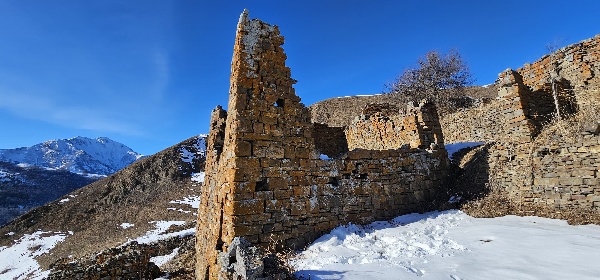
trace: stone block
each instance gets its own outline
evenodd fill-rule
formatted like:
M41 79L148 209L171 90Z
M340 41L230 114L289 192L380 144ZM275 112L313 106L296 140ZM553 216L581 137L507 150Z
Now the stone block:
M561 185L566 185L570 186L577 185L581 185L583 184L583 180L582 178L572 177L568 177L564 178L560 178L559 181Z
M239 141L234 144L234 151L237 157L247 157L252 155L252 150L251 145L249 142L245 141Z
M267 153L267 157L275 159L283 159L285 155L285 152L283 147L279 144L273 144L269 146L266 152Z
M310 187L305 185L306 186L299 185L301 186L295 186L292 188L294 197L308 197L311 193L311 189Z
M262 234L262 228L261 226L241 225L234 225L233 228L233 232L234 236L239 237L243 237L251 235L258 235Z
M273 191L274 195L274 199L280 200L289 199L291 196L292 195L292 191L288 189L277 189Z
M234 201L231 203L232 211L232 215L251 215L263 213L265 209L265 204L263 200L255 199L250 199L248 200Z

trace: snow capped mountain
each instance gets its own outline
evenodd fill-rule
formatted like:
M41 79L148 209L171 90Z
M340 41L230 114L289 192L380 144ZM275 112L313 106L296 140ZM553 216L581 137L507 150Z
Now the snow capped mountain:
M19 163L25 165L32 165L50 169L67 170L74 173L83 174L109 175L127 166L142 156L123 144L104 137L93 139L85 137L76 137L69 139L52 140L29 147L25 147L14 149L0 149L0 161Z

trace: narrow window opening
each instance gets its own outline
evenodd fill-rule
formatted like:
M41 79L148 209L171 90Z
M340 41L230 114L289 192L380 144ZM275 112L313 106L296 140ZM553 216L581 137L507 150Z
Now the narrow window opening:
M284 106L285 100L281 98L277 99L277 100L274 105L275 107L279 107L283 108Z
M331 185L336 187L339 186L339 179L336 177L331 177L330 176L329 181L328 183L331 184Z
M264 191L268 191L268 184L266 179L264 179L256 183L255 192Z

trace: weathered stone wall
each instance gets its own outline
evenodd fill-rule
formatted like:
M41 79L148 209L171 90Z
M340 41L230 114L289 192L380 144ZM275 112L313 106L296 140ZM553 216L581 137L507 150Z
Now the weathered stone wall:
M432 144L443 149L443 139L442 132L437 115L435 105L429 101L424 101L417 107L409 104L405 114L397 114L393 115L380 111L368 112L371 114L364 114L356 118L353 122L346 130L346 135L349 149L370 149L375 150L398 149L404 145L408 145L413 148L429 148Z
M558 209L594 208L600 210L600 196L598 146L600 139L597 133L589 133L567 137L543 136L552 139L552 143L547 143L536 138L556 115L556 104L554 99L552 85L556 86L558 106L562 117L566 117L587 106L597 106L600 99L600 81L598 77L600 67L600 36L560 49L555 53L515 71L509 69L500 74L496 84L498 91L498 98L491 103L472 110L459 112L441 119L444 136L448 142L496 142L489 149L488 168L490 186L501 189L523 203L541 204Z
M75 261L66 259L56 263L51 267L52 271L46 279L53 280L68 280L91 279L154 279L160 276L160 270L155 264L150 261L151 257L157 255L159 249L155 246L134 243L127 246L119 248L112 248L99 253L93 257L85 260Z
M442 126L443 133L448 143L479 141L483 142L496 141L508 141L529 142L539 129L532 119L532 113L534 111L526 106L530 104L524 100L530 98L530 91L523 83L522 79L518 72L508 69L500 74L496 84L498 91L498 98L490 103L474 109L460 112L446 116L440 121ZM535 118L539 121L539 116Z
M583 97L600 88L600 77L598 72L600 68L600 34L594 37L566 47L562 48L551 54L543 57L539 60L531 64L527 64L516 71L523 77L523 83L534 92L541 90L549 84L552 79L564 80L569 84L573 91L577 105L586 105L586 98Z
M208 138L206 174L199 210L196 247L198 259L196 269L197 279L214 279L227 276L217 260L219 253L226 252L234 237L241 237L260 247L301 248L325 232L343 223L366 223L424 209L441 186L448 171L448 161L437 119L428 115L437 116L435 108L426 104L418 108L415 118L419 118L417 133L422 139L419 145L428 149L388 147L382 150L355 149L330 160L319 159L319 140L315 139L326 129L310 122L310 113L295 94L289 68L284 65L286 57L281 46L284 41L277 28L256 20L249 20L245 11L239 20L232 64L229 113L217 108L211 116L211 129Z
M531 163L533 181L530 188L525 189L522 193L525 202L541 203L559 209L594 208L600 210L600 137L592 134L586 134L582 140L576 143L568 142L563 142L556 145L548 145L536 146L532 154Z

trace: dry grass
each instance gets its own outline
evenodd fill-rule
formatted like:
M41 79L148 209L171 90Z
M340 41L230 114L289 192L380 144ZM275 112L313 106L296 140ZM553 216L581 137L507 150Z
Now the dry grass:
M489 218L509 215L526 216L535 216L566 220L570 224L574 225L593 224L600 225L600 212L589 209L554 209L544 205L522 204L519 200L510 198L504 192L496 191L492 191L485 196L475 200L469 201L461 206L460 209L471 216L479 218Z
M295 271L294 267L290 264L290 260L296 256L296 252L288 248L278 250L278 248L284 247L279 240L274 238L273 234L271 234L270 239L270 246L265 249L265 259L263 260L265 265L265 271L267 271L271 274L280 276L275 279L282 279L280 280L289 279L297 279L293 274Z
M550 145L568 142L574 143L582 140L585 135L589 134L589 130L600 124L600 97L597 91L595 91L581 98L585 98L586 99L579 102L586 105L580 105L576 114L561 119L555 118L548 123L534 141L537 144Z

